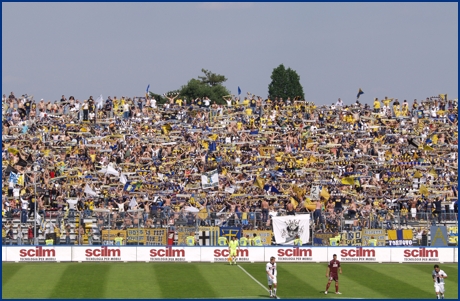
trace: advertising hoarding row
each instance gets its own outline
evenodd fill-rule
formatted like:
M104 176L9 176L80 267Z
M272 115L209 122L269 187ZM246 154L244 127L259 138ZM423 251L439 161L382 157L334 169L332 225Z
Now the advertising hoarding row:
M89 261L148 262L227 262L229 252L227 247L186 247L176 246L172 247L156 246L67 246L12 246L10 247L2 247L2 261L11 262L66 261L81 262ZM438 248L432 247L331 247L243 247L238 250L238 262L267 262L271 256L275 256L278 262L327 262L332 259L333 253L337 255L338 259L344 263L349 262L380 262L406 263L429 262L448 263L457 262L458 248L444 247Z

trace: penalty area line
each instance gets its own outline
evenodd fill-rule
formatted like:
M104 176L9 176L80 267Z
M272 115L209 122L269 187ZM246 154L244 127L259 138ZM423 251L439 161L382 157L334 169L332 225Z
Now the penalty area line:
M262 288L268 292L270 291L262 284L249 273L241 266L239 265L237 266L253 280L262 287ZM277 295L276 298L276 299L280 299Z

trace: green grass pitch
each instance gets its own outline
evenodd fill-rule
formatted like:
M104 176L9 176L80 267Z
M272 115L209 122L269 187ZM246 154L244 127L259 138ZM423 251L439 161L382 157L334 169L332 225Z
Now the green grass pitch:
M53 299L107 298L112 299L199 298L228 299L268 299L267 283L265 272L265 263L243 263L238 266L219 263L104 263L88 262L84 263L2 263L2 298ZM342 264L343 273L340 277L340 297L334 294L335 288L332 282L328 295L324 295L327 279L325 275L327 265L311 263L278 263L278 295L280 299L333 299L337 297L344 298L389 299L436 299L431 274L434 264L398 264L356 263ZM445 296L449 299L458 299L458 264L439 264L447 274Z

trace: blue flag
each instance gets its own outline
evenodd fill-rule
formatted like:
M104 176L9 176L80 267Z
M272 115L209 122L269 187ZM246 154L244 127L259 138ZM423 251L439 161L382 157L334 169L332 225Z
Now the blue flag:
M18 182L18 178L19 178L18 174L14 173L15 172L10 172L9 182L11 182L15 184L19 183Z
M148 85L146 89L146 93L150 92L149 91L149 89L150 85Z
M222 236L226 237L229 242L234 236L238 239L241 237L242 233L242 229L238 227L220 227L220 234L221 238Z
M241 93L241 90L239 86L238 87L238 95L242 94Z
M360 88L357 95L357 99L359 99L360 95L364 94L364 92L360 89L362 88Z
M275 193L279 194L280 193L278 189L273 185L269 185L268 184L264 185L263 189L266 191Z

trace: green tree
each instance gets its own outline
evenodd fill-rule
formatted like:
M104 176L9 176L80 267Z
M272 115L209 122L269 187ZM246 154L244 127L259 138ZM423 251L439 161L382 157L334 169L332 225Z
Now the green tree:
M198 77L204 85L205 84L206 84L212 87L219 85L220 85L228 79L226 78L225 77L225 76L213 73L212 72L205 69L200 70L206 75L204 76L200 76Z
M216 101L217 104L226 104L222 97L230 94L228 89L221 84L227 80L223 75L216 74L204 69L201 69L205 76L199 76L198 79L192 79L185 85L181 87L180 92L180 97L186 98L188 103L193 99L207 97L212 101Z
M295 70L293 70L290 68L286 69L283 64L282 64L273 70L271 77L271 82L268 86L268 92L269 98L281 97L285 99L289 97L293 100L297 97L297 98L304 99L304 95L303 88L300 83L300 77Z

